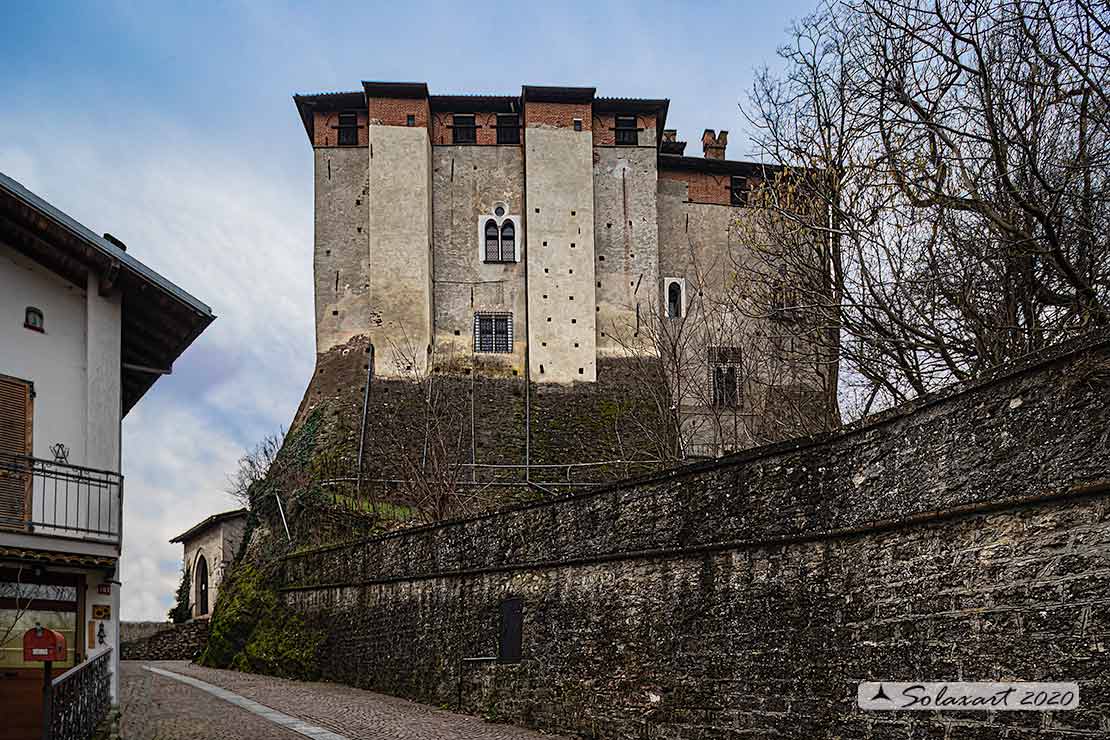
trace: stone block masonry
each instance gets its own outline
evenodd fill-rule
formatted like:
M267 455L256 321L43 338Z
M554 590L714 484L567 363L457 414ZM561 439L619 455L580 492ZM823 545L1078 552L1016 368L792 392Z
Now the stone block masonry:
M611 486L604 490L292 555L284 563L286 605L329 629L319 660L328 678L436 704L447 704L540 729L595 738L1000 738L1095 738L1110 732L1110 362L1110 335L1102 334L987 378L974 386L950 390L829 437L790 442ZM1058 714L862 713L854 705L858 680L1078 680L1082 698L1080 710ZM523 600L523 659L516 663L464 663L463 658L497 654L501 602L509 597Z

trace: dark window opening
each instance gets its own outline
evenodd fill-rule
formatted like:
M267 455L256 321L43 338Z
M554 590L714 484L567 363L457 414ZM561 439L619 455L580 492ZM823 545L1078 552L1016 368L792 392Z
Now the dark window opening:
M739 347L711 347L708 350L709 377L712 406L719 408L737 408L740 404L741 360L741 351Z
M202 554L197 561L196 570L196 616L202 616L208 614L209 609L208 598L208 568L206 560Z
M484 231L485 233L485 241L484 258L486 262L494 262L499 261L499 231L496 222L491 219L486 222Z
M673 319L682 317L682 292L680 283L676 282L671 282L668 287L667 294L667 317Z
M44 316L42 311L38 308L27 306L25 312L25 328L40 332L44 332Z
M732 176L730 180L730 201L732 206L743 206L748 204L749 196L750 191L747 178L739 176Z
M338 127L338 144L341 146L352 146L358 144L358 125L356 113L340 113Z
M476 129L475 116L472 114L454 114L452 126L454 144L472 144L476 143Z
M515 228L512 221L505 221L501 227L501 249L500 260L503 262L511 262L515 261Z
M512 349L512 313L476 313L475 318L475 352L490 353L509 353Z
M408 114L406 118L406 125L409 127L415 127L415 114Z
M498 660L503 663L513 663L520 662L522 655L523 604L520 598L512 598L501 601L498 647Z
M573 121L573 129L578 132L582 131L583 125L582 119L576 118Z
M635 146L638 142L638 135L636 118L633 116L617 116L615 122L615 143L618 145L630 145Z
M520 139L519 120L517 114L497 114L497 143L509 145L520 143Z

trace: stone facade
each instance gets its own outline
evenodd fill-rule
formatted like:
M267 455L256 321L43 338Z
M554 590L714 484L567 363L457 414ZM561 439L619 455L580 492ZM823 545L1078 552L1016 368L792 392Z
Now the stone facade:
M1105 598L1110 532L1110 335L1103 333L987 377L972 387L957 387L828 436L793 441L621 483L598 491L290 555L284 560L285 605L328 630L318 658L326 677L431 703L446 704L555 732L598 738L957 737L1102 738L1110 725L1110 617ZM1079 681L1081 709L1063 713L862 713L854 705L858 680ZM474 662L463 659L499 655L499 616L508 599L522 600L522 660Z
M182 543L184 551L184 563L190 574L191 581L190 604L191 612L194 618L208 618L213 611L226 568L232 563L239 551L243 539L248 515L244 508L211 516L175 538L170 543Z
M681 157L672 133L663 147L668 100L596 97L594 89L524 86L519 96L431 95L423 83L365 83L363 91L295 97L315 153L315 279L318 358L362 335L374 343L374 377L413 380L429 371L498 374L544 385L598 382L600 358L665 353L653 324L665 320L669 281L682 281L685 305L698 296L722 296L734 287L729 266L755 241L753 207L733 203L733 177L754 183L770 171L762 165L725 159L726 132L704 134L705 157ZM710 346L728 343L745 351L746 338L701 330L686 351L696 355L673 364L669 383L676 388L698 386L700 394L679 393L690 444L736 448L750 444L750 434L725 437L718 412L710 425L697 423L700 410L717 402L736 407L728 418L747 424L754 411L744 392L723 403L705 392ZM516 225L511 259L488 258L483 224L499 210ZM486 348L478 339L483 316L493 325L509 338ZM358 128L339 146L338 115L345 110ZM820 380L806 376L792 382L813 386Z

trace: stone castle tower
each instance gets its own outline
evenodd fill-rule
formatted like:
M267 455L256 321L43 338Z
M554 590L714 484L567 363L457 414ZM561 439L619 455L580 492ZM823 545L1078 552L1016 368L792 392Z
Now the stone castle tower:
M726 160L727 132L704 131L702 157L684 156L684 145L665 127L669 100L599 97L593 88L524 86L519 95L431 95L425 83L363 82L362 91L293 96L315 156L315 301L318 356L363 334L374 344L374 377L407 379L441 368L476 368L485 376L517 377L535 384L593 383L604 373L607 360L656 349L636 341L645 320L686 318L691 296L722 289L731 275L730 259L742 259L749 192L766 174L763 164ZM728 346L728 337L708 337L694 350L691 377L733 389L712 388L716 400L737 405L741 347Z

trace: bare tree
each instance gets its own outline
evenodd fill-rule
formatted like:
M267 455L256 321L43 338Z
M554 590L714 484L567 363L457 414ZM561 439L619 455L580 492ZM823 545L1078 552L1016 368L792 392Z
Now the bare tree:
M33 595L24 596L24 591L28 590L33 594L36 588L35 584L27 584L31 587L27 590L22 580L25 566L21 565L17 568L15 582L9 582L7 587L12 591L11 598L14 604L14 609L8 610L10 622L0 632L0 649L4 648L15 635L15 631L22 619L33 606L34 599Z
M826 245L828 285L817 292L826 327L830 346L838 332L844 392L858 397L855 414L922 394L948 382L975 377L989 367L1108 321L1107 169L1110 164L1106 125L1107 7L1084 2L851 0L824 4L816 15L798 24L780 53L786 64L783 74L760 74L747 112L768 159L790 172L789 178L768 178L768 263L802 242ZM812 198L792 198L800 188Z
M235 498L245 507L249 507L252 502L251 494L252 488L266 480L268 474L282 448L285 435L283 430L266 436L256 445L240 457L236 471L228 475L226 492Z

